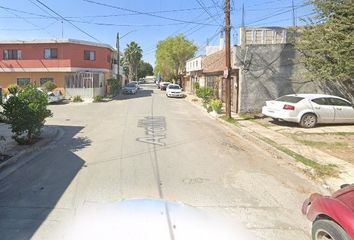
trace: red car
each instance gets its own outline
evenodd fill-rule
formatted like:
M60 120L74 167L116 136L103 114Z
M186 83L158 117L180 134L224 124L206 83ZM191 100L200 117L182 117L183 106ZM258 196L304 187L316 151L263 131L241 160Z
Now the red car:
M312 223L312 240L354 240L354 184L351 185L347 184L340 187L342 188L336 192L331 196L323 196L317 193L312 194L304 203L302 208L302 212Z

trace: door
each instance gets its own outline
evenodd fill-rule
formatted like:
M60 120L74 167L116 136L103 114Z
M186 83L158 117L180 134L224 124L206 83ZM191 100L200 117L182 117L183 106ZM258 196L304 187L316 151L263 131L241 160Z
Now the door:
M335 118L335 111L333 106L332 106L327 98L315 98L317 99L312 99L311 103L315 112L318 117L318 122L321 123L333 123Z
M337 98L329 98L330 103L331 103L335 110L335 123L354 123L354 109L351 103L347 101Z

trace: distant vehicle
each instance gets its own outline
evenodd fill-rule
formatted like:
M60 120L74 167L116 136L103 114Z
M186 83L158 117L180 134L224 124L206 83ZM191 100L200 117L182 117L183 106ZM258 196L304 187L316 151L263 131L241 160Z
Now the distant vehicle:
M57 103L63 101L64 98L62 94L59 90L56 90L52 92L48 92L48 103Z
M144 78L140 78L138 81L139 84L144 84L145 83L145 79Z
M177 84L169 84L166 89L166 96L169 97L184 97L184 96L182 92L183 89Z
M154 76L146 76L145 78L145 82L148 83L150 82L151 83L156 81L156 77Z
M172 83L168 82L161 82L159 85L161 90L166 90L167 86Z
M136 83L135 82L131 82L129 83L123 87L123 94L135 94L137 92L138 88Z
M138 81L132 81L129 83L135 83L136 84L138 89L140 89L140 85Z
M314 127L320 123L354 123L354 108L352 103L345 99L336 96L319 94L294 94L292 95L287 95L271 101L267 101L266 104L262 109L263 115L273 118L275 120L281 120L298 123L301 127L308 128Z
M350 185L347 184L342 186L342 189L336 192L331 196L323 196L317 193L312 194L304 203L302 208L302 212L312 223L312 240L349 240L354 239L354 184Z

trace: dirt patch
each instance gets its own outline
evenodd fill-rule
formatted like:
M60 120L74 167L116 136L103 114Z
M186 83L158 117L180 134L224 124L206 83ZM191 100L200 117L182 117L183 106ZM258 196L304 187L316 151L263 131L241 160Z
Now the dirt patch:
M316 148L333 156L344 160L350 163L354 164L354 133L342 133L326 133L314 134L316 133L310 134L289 134L293 139L306 145Z

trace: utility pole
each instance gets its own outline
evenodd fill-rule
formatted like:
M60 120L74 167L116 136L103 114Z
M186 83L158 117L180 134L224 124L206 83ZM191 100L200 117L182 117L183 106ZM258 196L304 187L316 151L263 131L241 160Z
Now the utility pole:
M120 44L119 40L120 42L119 31L117 34L116 40L117 56L116 60L117 62L117 79L120 80Z
M225 7L224 11L225 15L225 47L226 67L224 72L225 84L225 92L226 96L225 98L226 112L226 116L230 118L231 118L231 54L230 29L231 31L230 22L230 0L225 0Z

